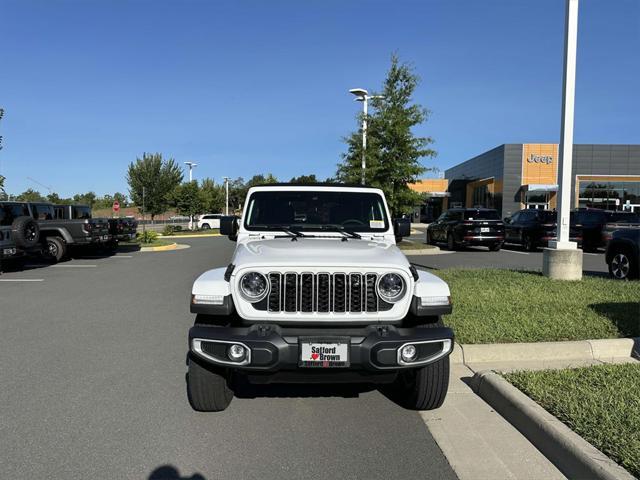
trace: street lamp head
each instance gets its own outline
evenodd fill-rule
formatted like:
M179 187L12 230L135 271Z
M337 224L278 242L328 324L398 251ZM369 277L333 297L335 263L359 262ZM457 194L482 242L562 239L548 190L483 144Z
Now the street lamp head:
M194 167L198 165L199 164L192 162L186 161L184 162L182 162L190 167Z
M368 91L364 89L360 88L354 88L356 89L351 89L348 91L357 97L362 97L355 99L361 101L368 95Z

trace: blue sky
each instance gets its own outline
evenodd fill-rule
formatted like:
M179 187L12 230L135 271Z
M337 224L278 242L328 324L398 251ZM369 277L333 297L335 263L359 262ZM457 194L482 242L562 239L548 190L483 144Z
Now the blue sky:
M353 102L348 88L379 89L393 51L412 63L423 80L414 99L432 110L432 118L415 132L434 137L438 156L423 163L443 169L502 143L559 141L564 13L564 0L350 1L171 1L153 0L112 1L0 0L0 103L7 111L0 125L4 148L0 153L0 173L6 176L8 190L14 194L31 187L47 192L26 178L32 177L64 195L91 190L101 194L128 190L124 177L127 165L143 152L160 152L177 160L198 162L194 177L244 176L270 171L283 180L301 174L332 175L345 147L340 139L354 129L360 104ZM581 0L579 27L575 141L581 143L640 143L640 2L636 0Z

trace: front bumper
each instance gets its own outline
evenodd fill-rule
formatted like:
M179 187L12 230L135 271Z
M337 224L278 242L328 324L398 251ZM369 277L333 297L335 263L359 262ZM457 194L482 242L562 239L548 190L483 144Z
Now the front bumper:
M189 351L198 358L212 364L250 373L270 373L289 372L295 374L310 373L319 370L333 373L343 371L357 371L374 374L424 366L449 355L452 351L454 338L453 331L446 327L432 328L400 328L389 325L375 325L359 328L284 328L277 325L255 324L247 327L193 326L189 332ZM337 340L348 344L349 363L348 367L322 368L299 367L301 339L313 339L318 342ZM233 362L225 355L230 344L240 344L250 350L249 361ZM398 350L406 344L414 344L418 350L418 356L414 362L406 363L399 361Z

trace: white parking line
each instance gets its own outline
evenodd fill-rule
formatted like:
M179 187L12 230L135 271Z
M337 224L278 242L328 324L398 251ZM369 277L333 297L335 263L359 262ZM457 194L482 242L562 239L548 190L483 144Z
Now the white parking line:
M51 267L58 268L94 268L98 266L95 264L74 264L70 265L64 264L57 264L55 265L51 265Z
M515 250L503 249L500 251L506 252L518 254L530 255L530 252L524 252Z
M108 258L133 258L133 255L115 255L111 257Z
M602 254L598 253L589 253L585 252L582 254L587 255L594 256L598 256Z
M44 279L0 279L0 282L40 282L44 281Z

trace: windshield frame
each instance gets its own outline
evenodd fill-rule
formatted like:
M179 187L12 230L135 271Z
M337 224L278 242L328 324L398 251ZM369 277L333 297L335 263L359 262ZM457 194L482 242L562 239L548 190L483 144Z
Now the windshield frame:
M392 227L392 223L384 195L381 191L364 187L359 188L330 187L326 188L282 187L284 188L259 188L248 193L244 206L241 229L249 233L256 232L281 232L284 225L293 231L307 233L312 232L322 235L339 233L344 238L343 232L360 232L370 234L388 234ZM375 201L379 202L384 224L383 228L373 228L368 225L337 225L335 229L329 228L336 223L318 223L308 224L294 221L290 223L274 223L273 227L268 226L258 226L249 224L249 219L252 212L252 203L257 195L274 193L293 194L362 195L374 195L378 197Z

